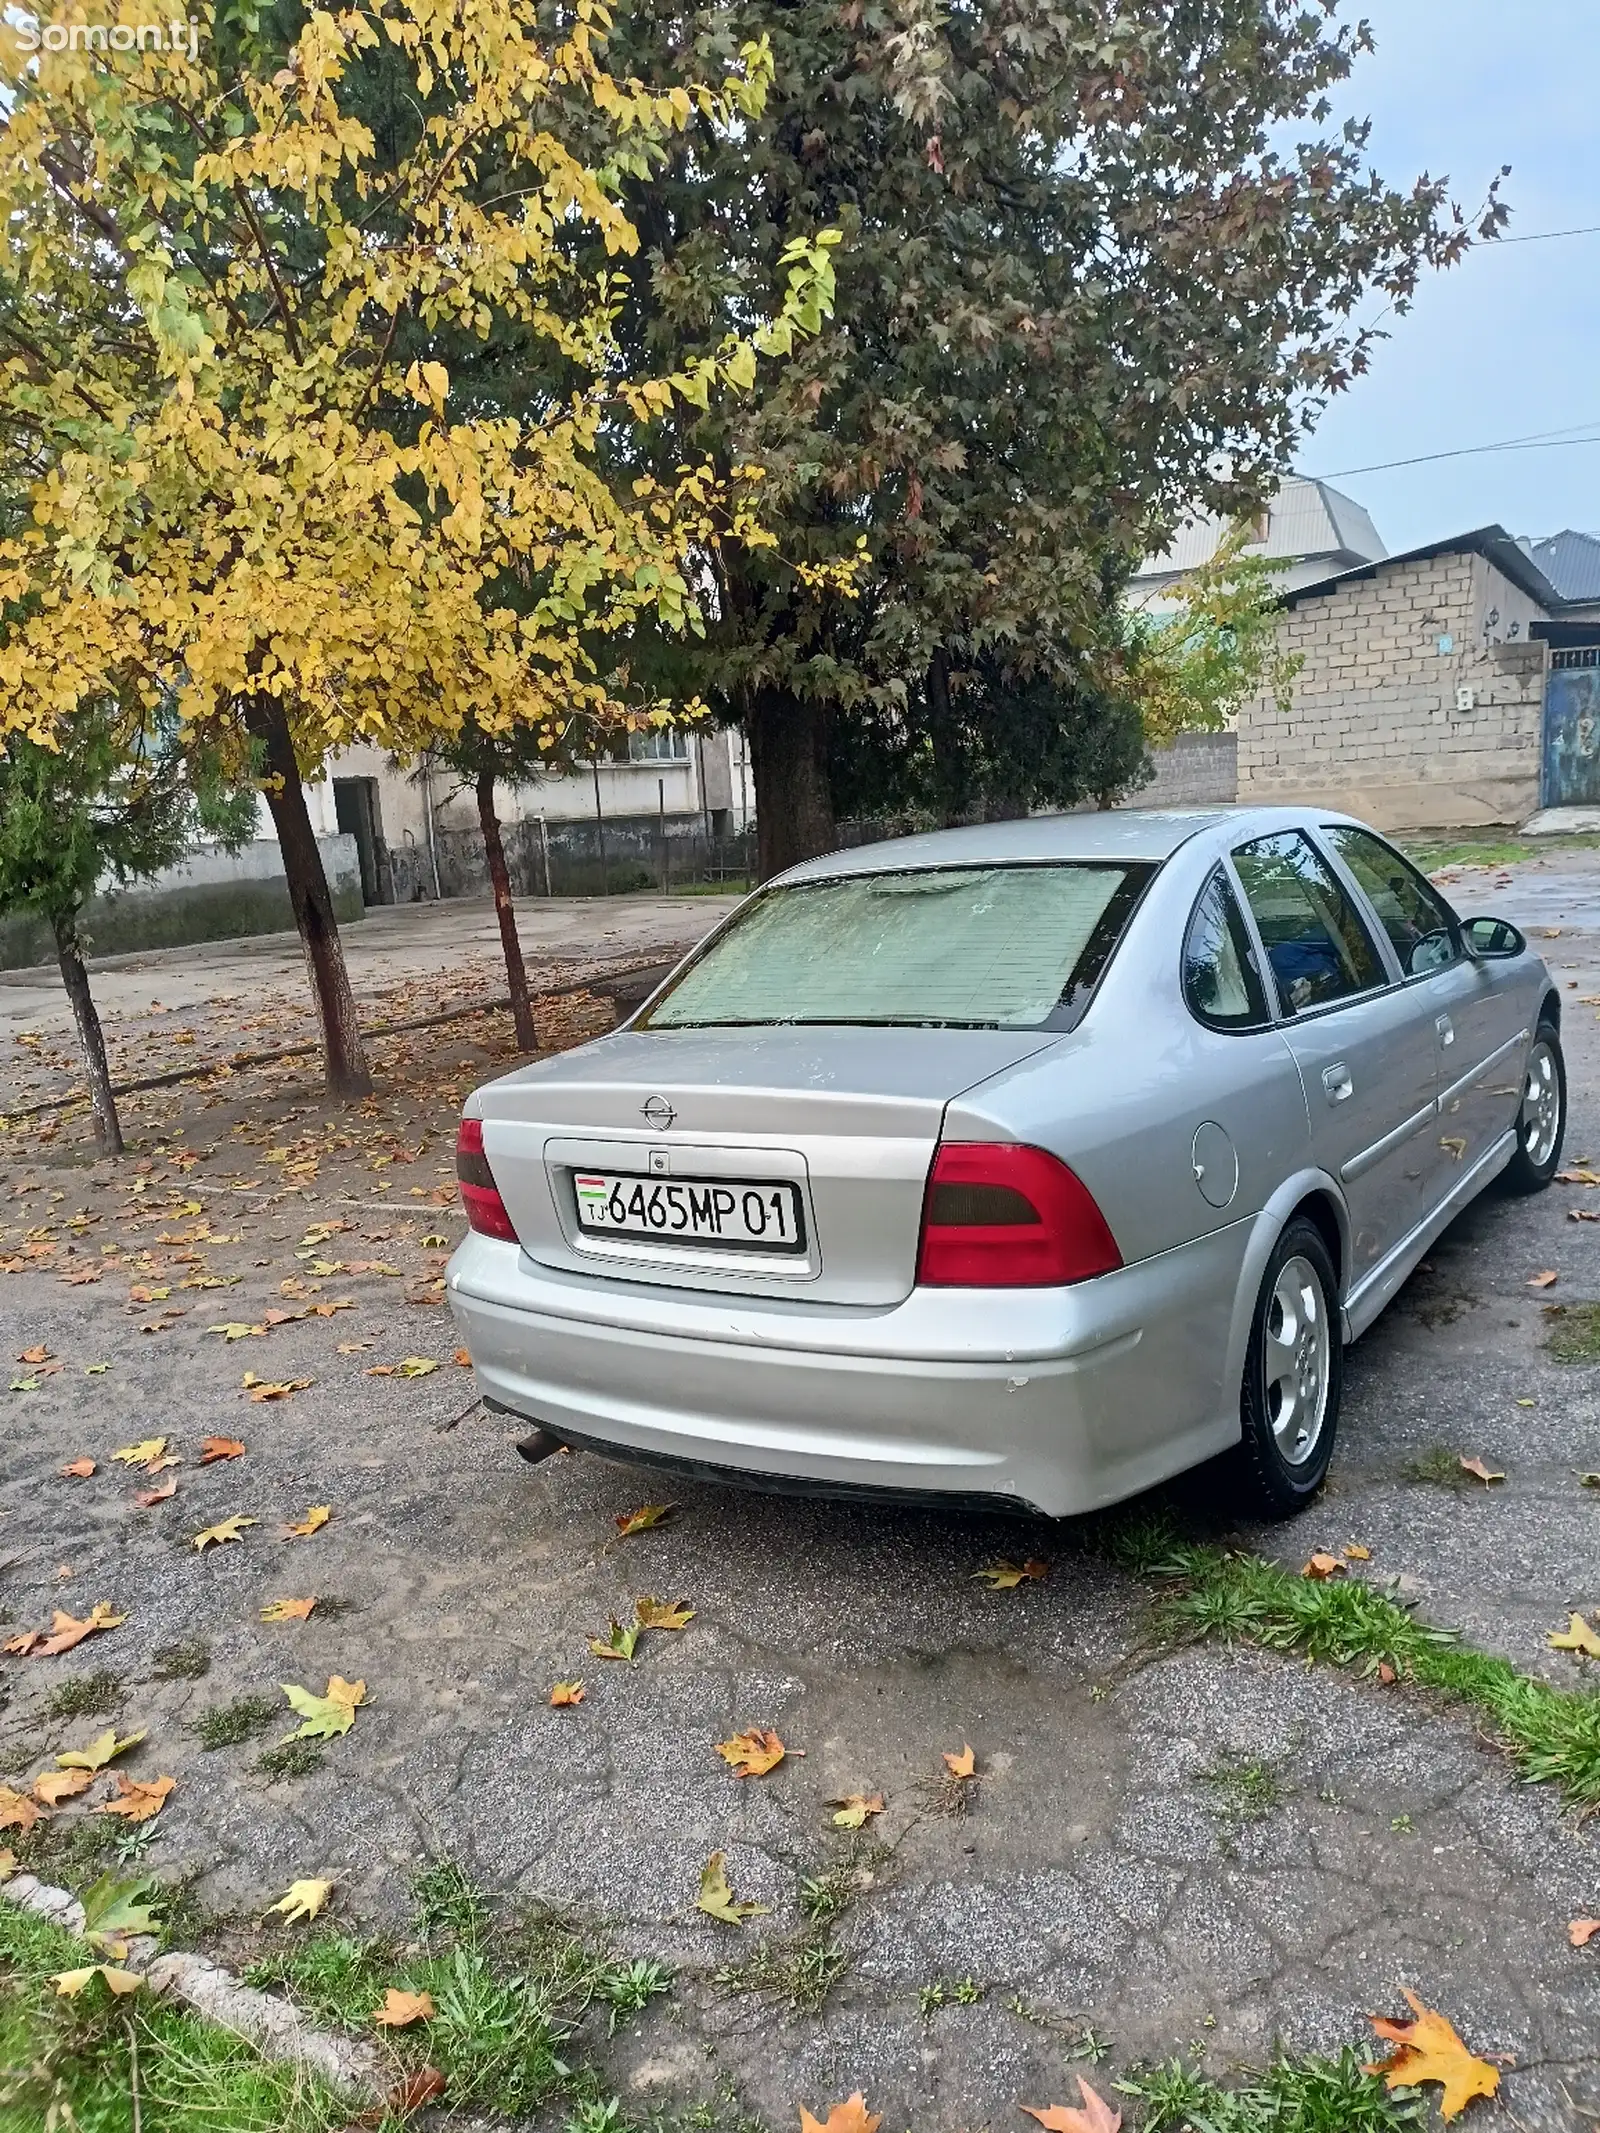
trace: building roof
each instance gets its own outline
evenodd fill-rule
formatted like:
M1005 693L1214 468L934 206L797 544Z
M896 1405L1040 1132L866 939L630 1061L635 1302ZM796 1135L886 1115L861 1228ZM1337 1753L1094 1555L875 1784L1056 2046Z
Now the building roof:
M1551 536L1527 540L1520 543L1563 601L1600 602L1600 534L1566 529Z
M1521 542L1516 541L1501 525L1493 524L1354 567L1337 571L1314 581L1286 589L1280 603L1291 607L1306 599L1321 596L1345 584L1375 577L1380 571L1449 554L1472 553L1483 556L1526 595L1553 614L1567 603Z
M1249 544L1245 552L1291 564L1284 583L1292 589L1300 576L1322 576L1332 569L1383 558L1388 553L1367 512L1351 498L1324 482L1294 475L1283 481L1269 508L1266 540ZM1211 560L1232 522L1213 514L1199 514L1183 523L1165 553L1145 560L1130 580L1130 591L1150 590Z

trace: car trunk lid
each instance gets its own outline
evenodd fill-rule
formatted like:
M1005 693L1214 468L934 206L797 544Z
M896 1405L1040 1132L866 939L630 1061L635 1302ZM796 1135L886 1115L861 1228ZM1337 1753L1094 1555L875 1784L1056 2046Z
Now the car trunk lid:
M1049 1031L782 1026L738 1031L627 1032L516 1073L477 1092L470 1107L483 1121L485 1151L525 1251L542 1264L585 1274L701 1289L788 1296L798 1303L881 1305L900 1301L913 1287L925 1182L948 1102L1060 1040ZM591 1235L579 1225L576 1179L615 1177L796 1188L803 1235L800 1248L762 1252L742 1246Z

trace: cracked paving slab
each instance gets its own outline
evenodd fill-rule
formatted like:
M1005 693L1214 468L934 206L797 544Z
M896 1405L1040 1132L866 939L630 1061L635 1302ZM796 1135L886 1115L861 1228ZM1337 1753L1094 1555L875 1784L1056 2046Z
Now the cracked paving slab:
M505 1422L473 1409L422 1237L459 1219L433 1203L459 1089L503 1063L493 1030L400 1062L382 1126L427 1150L374 1176L359 1145L302 1182L250 1198L226 1182L257 1159L249 1134L347 1118L290 1071L252 1089L170 1093L138 1116L154 1219L133 1233L126 1171L89 1163L70 1141L7 1158L9 1238L96 1209L71 1255L0 1281L5 1357L42 1342L65 1366L0 1407L0 1611L20 1626L110 1598L129 1621L56 1661L3 1661L0 1764L27 1771L98 1723L46 1715L60 1682L109 1668L122 1686L119 1720L151 1729L131 1768L178 1779L145 1857L160 1873L194 1875L196 1895L234 1937L297 1875L334 1875L342 1918L398 1926L418 1861L449 1853L507 1905L553 1905L604 1926L619 1949L675 1964L679 1989L608 2047L630 2107L688 2105L724 2082L776 2126L861 2085L890 2122L948 2129L1006 2121L1017 2102L1057 2100L1103 2039L1115 2066L1192 2051L1213 2070L1370 2039L1367 2011L1396 2011L1404 1984L1517 2066L1476 2124L1576 2133L1600 2112L1600 1948L1571 1949L1565 1922L1600 1909L1600 1832L1515 1775L1465 1715L1260 1651L1151 1646L1148 1588L1110 1566L1070 1524L749 1496L566 1454L527 1470ZM1600 1466L1600 1371L1554 1364L1533 1271L1557 1268L1556 1298L1600 1297L1600 1241L1567 1210L1600 1194L1561 1185L1535 1201L1483 1200L1430 1251L1428 1269L1350 1356L1344 1435L1328 1495L1295 1527L1238 1534L1296 1568L1312 1546L1359 1541L1424 1616L1569 1688L1586 1677L1544 1640L1569 1607L1600 1607L1600 1496L1575 1478ZM270 1782L255 1766L293 1714L243 1744L206 1752L190 1727L204 1711L338 1673L367 1681L369 1702L311 1775ZM1600 942L1567 932L1549 944L1567 1004L1574 1154L1600 1150ZM850 1872L855 1895L832 1929L850 1964L814 2013L754 1988L759 1949L776 1975L804 1932L803 1879ZM227 1288L200 1292L172 1331L142 1335L133 1254L196 1220L169 1209L197 1197L216 1236L188 1247ZM686 1631L644 1635L632 1666L596 1660L587 1644L647 1592L696 1609ZM142 1511L113 1448L165 1433L184 1457L173 1499ZM258 1320L289 1280L354 1307L226 1344L206 1324ZM320 1249L379 1256L399 1273L309 1277L301 1238L331 1210L354 1225ZM775 1727L792 1752L769 1778L734 1779L714 1743L747 1726ZM1460 1493L1406 1478L1434 1446L1487 1457L1507 1483ZM700 1867L718 1849L737 1894L770 1910L736 1931L693 1908ZM1046 1557L1049 1578L994 1594L971 1576L996 1555ZM203 1679L157 1679L156 1653L196 1637L210 1646ZM886 1810L856 1837L831 1827L831 1800L881 1790ZM1200 1530L1231 1532L1209 1477L1177 1493ZM961 1814L939 1758L970 1741L981 1774ZM258 1518L239 1545L194 1552L191 1535L235 1511ZM619 1542L616 1517L667 1493L677 1507L664 1525ZM285 1401L250 1403L244 1370L314 1382ZM266 1601L316 1592L324 1602L305 1622L262 1624ZM245 1458L196 1467L205 1433L245 1438ZM441 1366L414 1381L364 1373L412 1353ZM282 1537L310 1502L334 1507L321 1533ZM551 1710L549 1686L581 1675L585 1702ZM100 1471L75 1483L56 1470L87 1453ZM100 1279L62 1285L94 1247ZM219 1153L174 1172L175 1148Z

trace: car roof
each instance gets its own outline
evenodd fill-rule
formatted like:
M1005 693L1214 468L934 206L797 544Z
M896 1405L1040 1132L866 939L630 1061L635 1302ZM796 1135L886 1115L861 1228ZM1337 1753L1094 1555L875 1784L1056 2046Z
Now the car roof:
M1303 819L1304 810L1284 807L1217 807L1189 809L1115 809L1030 817L881 841L825 855L798 865L778 878L789 883L903 868L1051 861L1162 861L1199 833L1224 824L1238 831L1291 827ZM1345 819L1330 809L1328 819Z

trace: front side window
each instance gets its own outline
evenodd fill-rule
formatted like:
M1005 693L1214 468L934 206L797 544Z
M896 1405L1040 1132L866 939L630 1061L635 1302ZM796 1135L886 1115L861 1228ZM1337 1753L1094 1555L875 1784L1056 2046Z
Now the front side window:
M780 886L752 900L638 1025L654 1029L786 1024L1016 1028L1071 1026L1114 951L1153 867L1122 862L963 867L872 873Z
M1239 906L1220 869L1211 878L1196 907L1185 940L1183 956L1183 985L1186 1002L1199 1019L1215 1027L1241 1029L1260 1026L1269 1019L1264 990Z
M1234 851L1234 863L1274 973L1280 998L1289 1012L1297 1014L1383 985L1387 979L1377 951L1347 893L1304 835L1290 830L1254 840Z
M1323 834L1352 873L1371 904L1396 953L1402 971L1410 977L1449 967L1461 954L1457 924L1447 906L1409 862L1374 833L1350 825L1323 825Z

